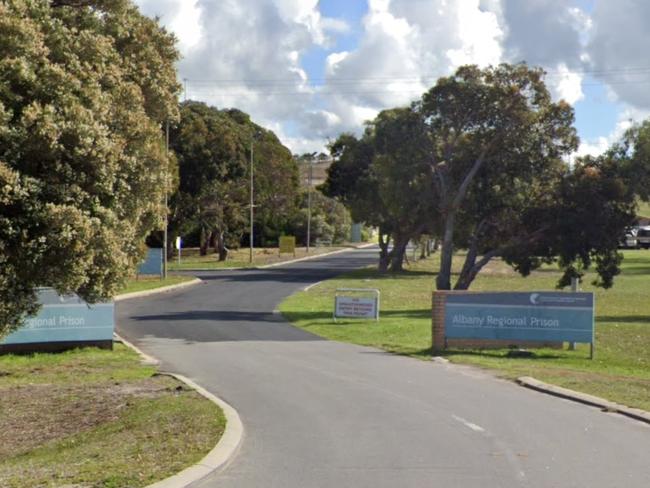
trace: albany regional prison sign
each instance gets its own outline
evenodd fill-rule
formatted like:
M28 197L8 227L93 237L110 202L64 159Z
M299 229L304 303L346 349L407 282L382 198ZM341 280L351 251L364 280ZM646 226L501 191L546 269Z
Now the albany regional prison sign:
M567 342L594 343L594 297L592 293L537 292L539 293L485 293L451 294L447 296L445 307L445 337L450 338L477 339L491 339L521 341Z
M107 343L113 341L114 321L114 306L112 302L90 305L75 295L61 296L51 289L41 289L38 294L39 301L43 307L36 316L26 319L23 325L0 342L0 348L7 346L29 344L75 343Z

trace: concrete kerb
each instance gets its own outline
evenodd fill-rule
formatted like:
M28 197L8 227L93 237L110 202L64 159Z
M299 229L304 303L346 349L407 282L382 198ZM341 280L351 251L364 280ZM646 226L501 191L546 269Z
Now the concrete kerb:
M129 293L118 295L114 297L114 301L116 302L129 299L144 297L167 292L173 291L184 288L196 285L202 283L202 280L196 278L189 281L176 284L143 291Z
M168 478L147 486L146 488L184 488L217 471L226 467L237 452L242 441L244 429L240 418L236 410L226 402L209 392L192 380L179 374L167 372L160 372L159 374L170 376L185 384L207 399L219 406L223 412L226 419L226 426L223 434L213 449L199 462ZM146 354L136 346L116 334L117 339L132 349L150 364L159 364L158 360Z
M637 420L650 424L650 412L621 405L602 398L553 385L542 382L531 377L521 377L516 380L519 385L544 393L596 407L608 412L618 413Z
M259 266L258 269L266 269L299 262L316 259L323 257L329 256L342 253L347 252L354 249L361 249L374 246L376 245L374 243L370 243L352 247L326 253L318 254L313 255L288 261L281 262L269 264L267 265Z
M243 425L237 411L227 403L209 392L188 378L174 373L162 373L173 377L191 387L207 399L218 405L222 410L226 419L226 426L223 434L215 447L198 463L185 469L179 473L159 482L150 485L145 488L184 488L208 475L226 467L239 449L243 435Z
M195 268L179 270L179 271L192 272L219 271L248 270L265 269L291 264L303 261L316 259L341 253L350 251L356 249L362 249L375 246L377 244L371 243L364 244L334 251L325 253L312 255L301 258L264 265L259 266L243 267L213 268Z

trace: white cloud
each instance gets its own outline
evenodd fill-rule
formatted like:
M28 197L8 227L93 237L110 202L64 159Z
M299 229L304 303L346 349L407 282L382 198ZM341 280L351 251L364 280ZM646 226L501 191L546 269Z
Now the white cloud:
M481 66L498 63L502 56L502 49L501 45L503 33L498 23L497 15L492 12L479 10L479 1L464 1L459 3L456 12L458 27L458 35L462 42L462 46L448 51L447 55L453 67L458 67L465 64L477 64Z
M186 53L201 40L202 30L199 24L201 13L196 0L135 0L135 2L144 14L153 17L159 17L162 24L168 29L175 34L179 41L179 48L182 54Z
M650 109L650 72L647 61L647 54L650 49L650 30L646 27L650 17L650 3L636 0L619 0L615 2L601 0L596 4L592 17L593 25L588 48L591 61L596 72L595 76L610 87L620 100L640 109Z
M650 116L650 110L646 110L635 108L631 106L626 106L618 115L618 119L615 127L609 135L605 136L600 136L594 139L582 141L578 150L575 155L578 156L588 155L597 156L603 153L622 138L626 131L636 124L646 119Z
M362 131L364 121L374 118L381 109L407 104L418 97L431 86L438 77L449 74L461 64L472 63L483 65L499 62L502 53L501 42L503 35L495 13L481 9L479 0L437 0L414 2L407 0L370 0L368 13L363 20L361 38L358 47L350 52L332 53L328 58L326 71L328 83L325 90L334 93L328 100L328 108L341 117L340 131L348 130Z
M650 106L650 69L642 70L650 46L650 33L645 24L650 15L650 2L596 0L595 9L590 14L565 0L368 0L368 10L360 25L351 26L346 20L322 16L318 0L135 0L145 14L160 17L162 23L177 35L184 58L179 64L179 77L188 79L188 95L223 108L233 106L249 112L256 121L276 129L285 142L296 150L321 150L327 137L333 138L343 131L363 131L363 122L374 117L381 109L408 104L433 85L438 77L448 75L461 64L472 63L482 65L525 60L532 65L540 65L548 71L547 84L554 97L573 103L584 99L584 70L598 71L593 76L608 85L609 99L624 102L635 118ZM325 49L328 54L324 63L325 82L310 80L302 59L315 49ZM359 44L331 52L338 35L355 34ZM615 136L611 135L584 142L581 151L597 152Z
M584 98L582 87L583 76L578 73L570 71L566 64L560 63L557 68L557 72L554 77L548 79L550 89L555 99L563 99L570 104L574 104Z
M580 145L574 156L579 157L590 155L591 156L598 156L606 151L610 146L610 137L601 136L593 140L587 141L581 141Z

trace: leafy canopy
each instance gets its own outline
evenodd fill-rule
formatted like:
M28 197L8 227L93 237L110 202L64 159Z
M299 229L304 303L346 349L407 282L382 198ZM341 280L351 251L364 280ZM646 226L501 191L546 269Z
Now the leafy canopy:
M212 232L227 237L230 242L238 242L249 225L250 173L251 146L253 150L255 212L257 227L270 226L266 234L277 232L295 212L299 197L297 165L290 152L273 133L254 123L246 113L236 109L220 110L200 102L190 101L182 104L180 124L171 131L171 145L178 159L179 167L179 183L178 190L172 199L172 227L175 232L188 233L199 228L206 240Z
M577 148L578 141L573 124L573 110L565 101L553 102L543 80L543 71L523 65L503 65L483 69L473 66L462 66L451 76L442 78L411 107L384 111L368 127L360 140L344 133L332 146L332 152L338 159L331 169L324 189L348 205L354 214L396 236L416 237L420 228L437 237L442 243L440 272L437 277L437 289L450 289L452 285L452 257L456 249L467 249L463 266L453 286L457 289L467 289L481 270L494 258L501 257L524 275L544 263L557 261L566 272L559 285L564 285L594 263L599 276L597 284L610 287L617 272L620 257L616 250L619 238L634 216L635 174L638 179L647 167L642 164L650 130L641 128L629 136L636 143L621 146L616 157L580 161L571 168L564 159Z
M141 256L143 239L160 221L168 162L160 129L163 121L177 117L177 85L174 64L178 57L173 36L140 13L130 1L75 1L15 0L0 3L0 336L19 324L25 314L36 312L36 287L51 286L61 293L76 292L90 302L111 297L121 286Z

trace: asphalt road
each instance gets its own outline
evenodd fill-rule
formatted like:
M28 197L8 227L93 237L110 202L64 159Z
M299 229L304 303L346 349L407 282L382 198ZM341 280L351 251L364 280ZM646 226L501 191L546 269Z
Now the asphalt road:
M292 327L273 311L283 298L311 283L334 276L340 272L374 262L375 252L362 250L265 270L227 271L199 274L205 283L182 291L117 303L118 331L163 362L163 368L188 376L236 407L246 428L242 447L228 468L193 485L197 487L278 488L345 487L429 487L462 488L531 487L650 488L650 426L626 418L525 389L473 369L432 363L391 355L375 349L326 341Z

